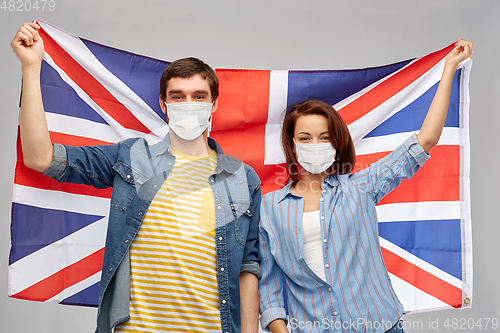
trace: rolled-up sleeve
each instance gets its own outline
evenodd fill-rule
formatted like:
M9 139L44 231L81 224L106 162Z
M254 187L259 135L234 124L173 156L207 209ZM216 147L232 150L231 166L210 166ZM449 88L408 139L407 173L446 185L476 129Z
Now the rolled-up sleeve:
M355 185L361 188L371 196L376 204L385 196L400 185L403 180L412 178L418 170L430 157L424 150L418 141L416 134L414 134L390 153L376 162L372 163L369 167L354 174L350 179Z
M112 186L115 173L113 167L117 160L119 145L105 145L80 147L66 146L54 142L53 157L52 162L50 166L43 174L60 182L72 183L89 185L98 188L106 188Z
M42 174L57 180L60 180L68 164L67 157L66 147L64 145L57 143L53 143L53 156L51 166Z
M254 191L252 195L253 209L252 207L251 215L248 232L243 255L242 263L241 267L240 272L248 272L254 274L257 278L261 278L261 271L259 255L259 224L260 220L259 215L261 196L260 181L258 186L254 186ZM258 177L255 175L256 179Z

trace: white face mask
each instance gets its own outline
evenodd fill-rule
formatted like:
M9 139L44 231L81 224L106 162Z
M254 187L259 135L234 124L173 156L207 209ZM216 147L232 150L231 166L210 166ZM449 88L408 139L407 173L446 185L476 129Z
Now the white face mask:
M169 119L168 125L173 132L182 139L190 141L197 138L208 128L210 117L212 113L212 103L198 102L181 102L177 103L166 103L168 119Z
M321 173L331 166L335 160L335 155L336 151L331 143L305 144L299 144L294 141L296 148L297 159L300 165L306 170L310 173L315 174Z

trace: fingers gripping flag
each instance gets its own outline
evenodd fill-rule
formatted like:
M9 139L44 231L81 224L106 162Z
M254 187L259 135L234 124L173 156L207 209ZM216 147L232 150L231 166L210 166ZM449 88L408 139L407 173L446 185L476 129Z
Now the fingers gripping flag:
M254 168L261 179L263 193L280 188L286 177L283 153L280 146L280 133L283 113L287 106L311 99L325 100L336 108L348 125L356 145L357 160L355 170L360 170L387 154L420 128L438 85L446 56L454 47L450 46L426 56L380 67L352 70L292 71L216 69L220 84L219 108L213 117L210 135L223 147L225 153L237 155ZM393 285L407 312L470 306L472 295L472 254L470 214L468 112L469 105L468 84L471 60L457 70L454 78L448 115L440 142L432 151L432 157L417 174L383 199L377 206L382 251ZM49 130L53 141L70 145L112 144L129 137L144 136L150 144L160 141L169 131L158 103L160 76L168 63L104 46L69 34L43 21L38 21L45 46L41 77L42 92ZM111 190L99 190L83 185L61 184L24 166L19 141L12 210L12 244L9 263L9 297L87 306L97 306L99 284Z

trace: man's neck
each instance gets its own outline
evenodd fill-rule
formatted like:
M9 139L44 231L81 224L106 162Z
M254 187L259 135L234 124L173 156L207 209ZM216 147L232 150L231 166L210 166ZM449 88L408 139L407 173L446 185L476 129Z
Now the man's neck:
M208 136L206 130L202 135L197 138L193 140L184 140L177 136L173 131L169 131L170 139L171 144L172 148L186 155L191 156L206 156L211 154L211 149L208 144Z

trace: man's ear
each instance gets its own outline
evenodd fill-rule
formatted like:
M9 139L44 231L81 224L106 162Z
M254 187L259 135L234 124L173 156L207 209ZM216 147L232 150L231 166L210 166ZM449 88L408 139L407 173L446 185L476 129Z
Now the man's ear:
M159 104L164 114L167 114L166 106L160 95L159 97Z
M218 106L218 98L213 101L212 110L212 114L217 110Z

